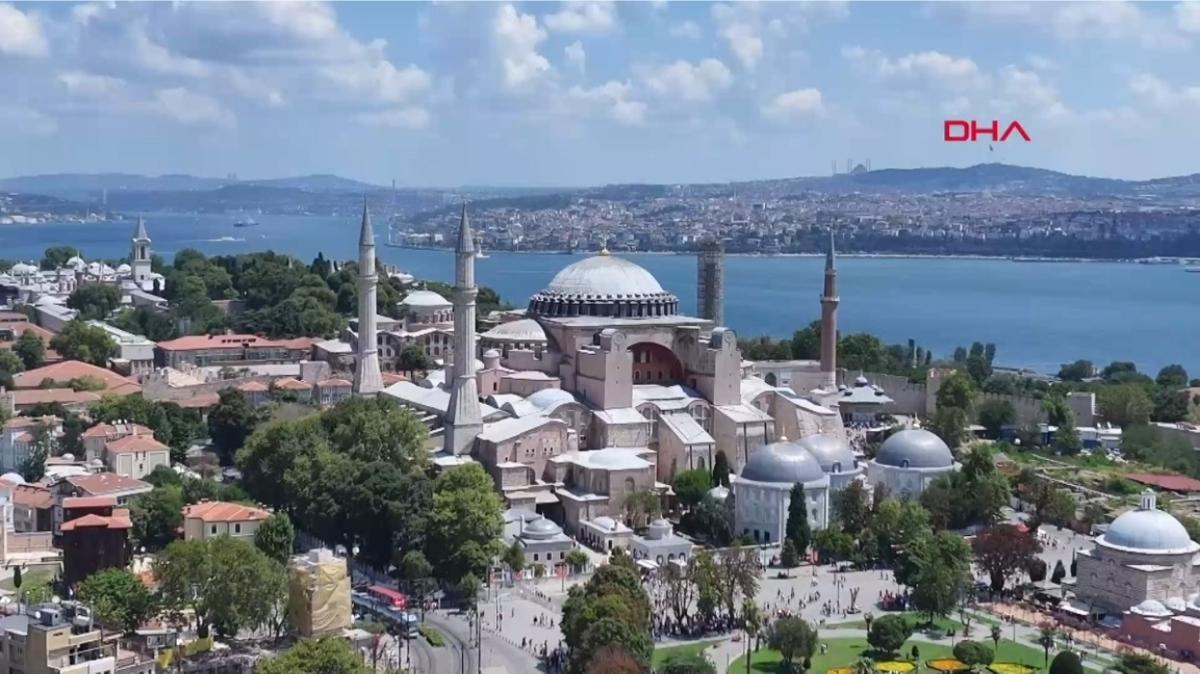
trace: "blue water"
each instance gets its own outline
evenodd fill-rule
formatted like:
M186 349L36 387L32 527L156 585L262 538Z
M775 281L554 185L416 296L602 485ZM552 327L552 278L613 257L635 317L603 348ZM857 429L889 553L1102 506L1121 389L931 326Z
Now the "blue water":
M1061 363L1081 357L1103 364L1113 360L1131 360L1150 373L1171 362L1183 363L1192 376L1200 376L1200 274L1185 274L1180 267L1110 263L1020 263L1003 260L843 258L839 260L840 326L842 331L870 331L893 343L912 338L941 357L976 340L997 343L997 364L1055 372ZM232 228L234 217L152 215L146 220L155 252L167 255L188 246L213 255L273 249L308 260L321 250L327 257L350 258L356 256L358 223L352 218L261 216L259 228ZM818 317L823 260L813 257L731 257L726 262L726 320L739 334L784 336ZM37 259L49 245L68 244L81 248L86 258L127 256L133 223L116 224L0 226L0 259ZM477 263L478 279L519 307L577 255L491 253ZM686 255L636 254L627 256L650 270L664 287L678 295L686 312L695 308L695 259ZM381 259L421 278L453 281L453 261L450 252L379 247ZM382 223L376 227L382 243L385 229Z

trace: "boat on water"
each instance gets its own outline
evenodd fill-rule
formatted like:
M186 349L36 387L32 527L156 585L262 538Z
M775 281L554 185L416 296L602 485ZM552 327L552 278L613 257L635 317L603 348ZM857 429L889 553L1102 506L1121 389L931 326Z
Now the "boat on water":
M249 227L254 227L260 224L252 218L245 218L239 220L235 222L233 226L238 228Z
M1191 266L1183 268L1186 273L1200 273L1200 266Z

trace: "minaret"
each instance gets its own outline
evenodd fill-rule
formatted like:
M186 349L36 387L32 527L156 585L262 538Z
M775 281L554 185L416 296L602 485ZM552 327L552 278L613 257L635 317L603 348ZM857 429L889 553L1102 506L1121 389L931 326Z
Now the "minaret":
M820 301L822 311L821 334L821 354L820 367L824 387L831 390L836 389L837 345L837 309L839 302L837 291L837 272L835 266L834 233L831 226L825 264L823 293Z
M358 324L357 359L353 385L355 395L374 396L383 388L381 372L378 357L378 351L376 321L376 310L377 276L375 270L375 252L374 235L365 200L364 202L359 244L360 254L358 275Z
M150 281L152 269L150 245L151 241L146 230L143 218L139 217L135 234L132 240L131 262L132 274L133 279L139 288L146 289L145 284Z
M458 455L470 453L475 438L482 430L482 423L475 369L476 298L478 291L475 282L474 268L475 246L464 202L456 248L456 282L453 301L454 324L453 379L447 383L450 387L450 397L444 427L444 449L447 453Z

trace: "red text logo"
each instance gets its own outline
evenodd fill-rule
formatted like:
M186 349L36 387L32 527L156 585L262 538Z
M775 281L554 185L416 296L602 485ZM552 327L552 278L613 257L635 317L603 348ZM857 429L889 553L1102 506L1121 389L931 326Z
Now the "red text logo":
M1026 143L1031 140L1030 136L1018 121L1013 121L1001 132L1001 126L999 120L993 120L988 124L982 124L975 120L944 120L944 141L949 142L976 142L980 136L986 136L991 142L1004 142L1016 132Z

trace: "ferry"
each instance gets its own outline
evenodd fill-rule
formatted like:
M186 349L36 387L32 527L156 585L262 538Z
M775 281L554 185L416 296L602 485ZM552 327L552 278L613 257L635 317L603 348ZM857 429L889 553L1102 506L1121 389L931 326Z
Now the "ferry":
M252 218L246 218L235 222L233 226L238 228L249 227L255 227L260 224Z

